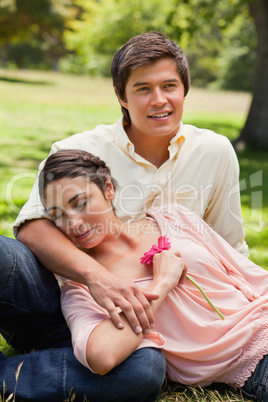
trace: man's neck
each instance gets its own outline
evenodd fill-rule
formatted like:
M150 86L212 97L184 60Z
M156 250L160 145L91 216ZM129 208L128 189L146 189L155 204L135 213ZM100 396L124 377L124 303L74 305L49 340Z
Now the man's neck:
M135 148L135 152L139 155L158 168L162 165L168 160L169 156L169 152L168 148L171 140L174 136L159 137L155 137L139 135L133 133L130 126L126 126L125 129L130 140L133 144Z

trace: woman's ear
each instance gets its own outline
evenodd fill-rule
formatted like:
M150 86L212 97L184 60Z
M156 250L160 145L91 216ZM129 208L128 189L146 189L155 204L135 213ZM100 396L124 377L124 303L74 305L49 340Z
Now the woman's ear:
M114 199L115 193L114 187L110 179L110 178L106 180L105 189L105 195L106 199L112 201Z

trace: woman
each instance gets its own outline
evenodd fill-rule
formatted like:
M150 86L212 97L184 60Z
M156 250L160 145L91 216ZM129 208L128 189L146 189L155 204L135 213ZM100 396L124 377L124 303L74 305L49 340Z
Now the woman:
M184 384L205 386L215 382L223 382L237 388L242 387L246 393L268 402L268 394L263 383L265 379L264 371L268 361L268 273L238 253L203 221L190 211L178 205L167 205L148 210L146 219L136 222L124 223L117 217L112 205L116 185L105 163L87 152L73 150L64 150L51 155L47 160L40 177L40 193L50 218L74 243L115 274L133 279L136 283L159 295L159 299L151 302L155 318L155 329L143 335L141 329L134 333L125 319L121 332L115 328L106 311L96 304L87 287L69 280L63 280L62 295L62 309L72 333L74 352L79 361L94 372L105 374L123 361L135 350L142 347L155 347L162 348L167 361L167 374L170 379ZM207 302L197 287L190 280L192 277L205 291L209 298L223 315L223 320Z

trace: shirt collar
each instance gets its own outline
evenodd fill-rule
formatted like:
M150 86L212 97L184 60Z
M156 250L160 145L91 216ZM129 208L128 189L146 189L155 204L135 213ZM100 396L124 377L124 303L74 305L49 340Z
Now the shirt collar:
M123 116L121 116L116 124L116 140L117 144L123 152L130 156L134 159L138 159L142 157L135 153L135 149L134 145L130 140L124 128L124 123ZM185 140L185 129L183 124L181 121L179 129L176 135L171 139L169 147L170 159L172 159L182 146Z

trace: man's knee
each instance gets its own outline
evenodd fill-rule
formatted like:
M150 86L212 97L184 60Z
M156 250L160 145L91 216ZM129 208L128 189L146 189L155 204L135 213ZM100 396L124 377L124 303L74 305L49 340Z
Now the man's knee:
M15 249L16 250L15 244L13 244L17 242L13 239L0 235L0 264L1 282L0 286L9 287L14 274L14 269L16 265L16 259L17 261Z
M164 382L166 371L166 360L161 350L154 348L143 348L138 350L131 355L132 363L132 368L128 367L126 374L125 372L126 377L124 382L128 390L128 394L133 395L133 399L126 399L132 401L154 401L156 400Z
M6 267L14 263L14 257L15 259L14 251L12 245L12 241L13 239L0 235L0 262L1 266Z
M139 371L140 382L141 378L145 385L147 383L148 388L152 390L160 390L165 378L166 370L166 361L164 355L160 349L152 348L143 348L136 352L142 351L142 355L141 360L139 364L140 372Z
M136 351L126 360L107 374L103 376L93 374L79 363L68 365L72 370L72 376L67 378L66 383L73 387L74 391L79 398L84 395L92 401L97 401L101 400L105 402L124 401L132 402L145 401L156 401L164 381L166 370L165 358L161 350L154 348L143 348ZM75 366L79 375L79 381L72 382L75 376L73 373Z

